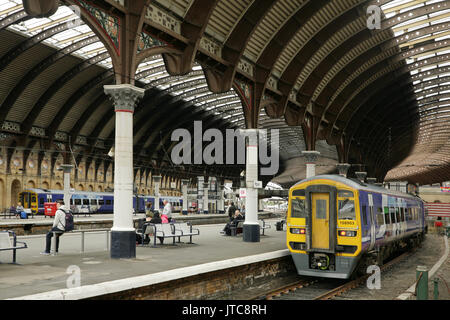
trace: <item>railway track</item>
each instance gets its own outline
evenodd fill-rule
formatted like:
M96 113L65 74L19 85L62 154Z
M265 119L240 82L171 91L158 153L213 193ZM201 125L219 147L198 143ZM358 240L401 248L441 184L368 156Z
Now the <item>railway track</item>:
M365 283L370 275L368 274L353 280L332 279L322 278L304 277L298 281L276 289L267 293L254 297L253 300L328 300L340 295ZM404 253L384 264L380 268L381 272L384 272L391 268L396 264L412 254L410 250L409 252Z

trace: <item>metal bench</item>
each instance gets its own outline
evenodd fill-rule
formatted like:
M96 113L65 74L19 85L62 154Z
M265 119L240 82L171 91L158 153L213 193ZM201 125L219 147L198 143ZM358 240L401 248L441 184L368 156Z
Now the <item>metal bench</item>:
M234 226L230 226L231 234L231 236L237 236L237 234L239 234L243 232L243 227L244 221L240 221Z
M166 238L172 238L173 240L173 245L177 245L175 243L175 238L180 236L182 235L180 231L179 230L175 230L172 224L165 223L163 224L149 224L149 226L153 226L155 228L154 231L154 243L153 247L156 247L156 239L157 237Z
M11 218L16 216L15 210L13 210L10 208L5 208L3 211L3 216L6 220L6 217Z
M189 244L192 244L192 238L194 235L198 235L200 234L199 229L195 228L192 227L191 223L187 222L185 223L174 223L173 225L176 233L178 231L182 233L181 234L178 238L178 243L180 243L180 238L183 236L189 236L190 238Z
M262 235L266 235L264 234L265 230L266 229L267 229L271 228L270 224L266 223L268 224L265 223L264 219L260 219L259 221L260 225L260 230L262 230Z
M139 228L136 231L137 234L141 235L141 244L143 247L145 238L146 235L150 236L154 236L155 232L155 228L154 225L148 222L146 223L145 223Z
M54 231L53 232L52 242L51 247L51 253L52 255L56 255L56 236L60 236L63 234L70 234L81 233L81 253L84 253L85 247L85 233L96 232L106 232L106 245L105 250L109 250L110 248L110 234L109 234L111 230L110 228L103 228L99 229L95 229L75 230L66 232Z
M17 239L16 235L13 231L7 230L9 231L0 231L0 251L12 250L13 252L13 264L16 264L16 250L18 249L22 249L27 248L27 244L24 242L17 241ZM11 236L13 237L13 241L11 243ZM22 244L22 246L17 246L17 244Z

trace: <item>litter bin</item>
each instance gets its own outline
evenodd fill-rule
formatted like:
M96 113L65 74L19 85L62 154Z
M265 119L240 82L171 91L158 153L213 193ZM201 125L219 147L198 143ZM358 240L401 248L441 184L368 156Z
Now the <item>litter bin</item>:
M55 216L57 209L56 203L54 202L46 202L48 203L44 203L45 216Z

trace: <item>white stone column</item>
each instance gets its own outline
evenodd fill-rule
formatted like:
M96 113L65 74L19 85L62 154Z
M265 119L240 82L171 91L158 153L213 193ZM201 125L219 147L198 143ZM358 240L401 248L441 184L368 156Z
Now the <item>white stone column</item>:
M318 157L320 154L320 152L316 151L302 151L302 153L305 157L306 165L306 178L309 178L315 176L315 167Z
M219 198L217 202L218 204L217 209L219 214L221 214L225 213L224 204L225 200L224 199L224 185L218 181L218 186L217 184L218 191L217 191Z
M182 179L181 181L182 191L182 198L183 202L182 207L182 213L183 215L187 215L188 213L188 187L190 180L186 179Z
M154 189L155 195L154 193L155 199L154 210L160 211L160 185L162 177L163 176L154 176L152 177L153 179Z
M245 209L245 220L243 230L243 240L246 242L260 242L260 228L258 220L258 189L254 189L254 182L258 180L258 131L255 129L247 129L243 130L247 136L246 149L246 160L245 183L246 188Z
M209 200L208 195L209 187L209 183L203 183L203 212L204 214L208 214L209 212L209 206L208 208Z
M67 207L70 207L70 200L71 196L70 191L70 176L73 165L67 164L63 164L60 166L64 173L64 202Z
M114 217L113 226L111 230L111 258L136 258L135 231L132 218L133 212L133 116L135 106L139 99L144 96L145 90L128 84L123 84L119 85L104 85L104 93L108 95L113 102L115 110L115 124L114 179Z

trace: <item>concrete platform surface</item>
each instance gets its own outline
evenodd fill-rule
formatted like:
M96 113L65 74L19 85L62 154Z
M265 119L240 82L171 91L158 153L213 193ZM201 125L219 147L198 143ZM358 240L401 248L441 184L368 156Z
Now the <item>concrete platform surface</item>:
M73 270L79 268L81 277L81 285L89 285L103 282L150 274L222 260L243 257L286 249L285 240L285 231L276 231L274 224L279 219L267 219L272 228L265 230L265 236L261 236L261 242L251 243L244 242L241 235L237 237L229 237L219 234L225 224L213 224L196 226L200 231L200 235L193 238L194 244L181 243L173 247L167 238L164 245L158 248L137 246L137 259L127 259L111 260L106 249L106 233L88 232L85 239L85 253L80 253L81 234L67 234L61 237L59 255L55 256L44 256L39 254L44 250L45 240L44 235L23 236L18 239L27 243L29 248L17 251L17 262L21 265L14 265L7 263L12 261L12 251L0 252L0 299L4 299L18 297L66 288L71 281ZM188 242L188 238L182 238L182 242Z

